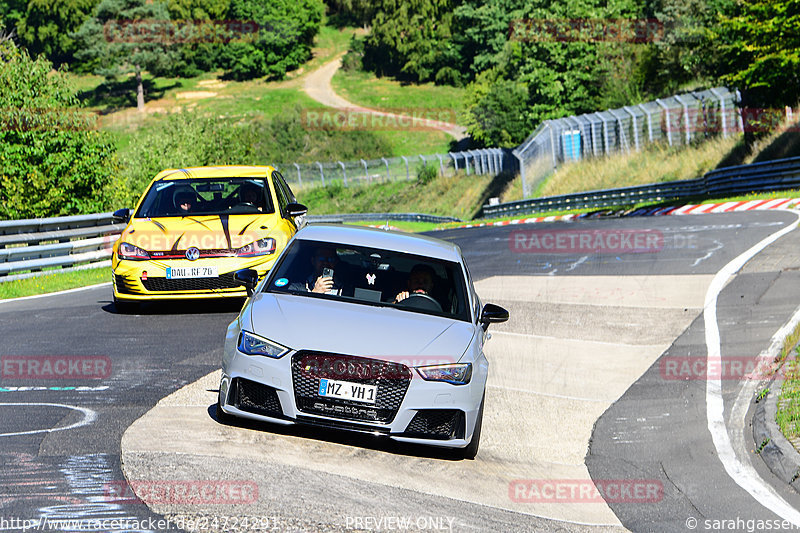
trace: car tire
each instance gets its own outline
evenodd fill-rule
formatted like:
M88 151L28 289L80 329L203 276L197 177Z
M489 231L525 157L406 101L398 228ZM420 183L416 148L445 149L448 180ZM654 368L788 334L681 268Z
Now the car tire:
M484 408L485 394L481 402L472 438L468 446L462 449L460 454L463 459L467 459L474 460L478 452L481 434L482 422Z

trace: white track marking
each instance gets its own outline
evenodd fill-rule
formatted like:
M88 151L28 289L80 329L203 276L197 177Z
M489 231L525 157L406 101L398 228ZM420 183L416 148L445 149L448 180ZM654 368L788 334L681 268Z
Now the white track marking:
M111 282L105 282L103 283L75 288L61 291L29 296L7 299L0 299L0 304L11 302L41 298L77 292L111 285Z
M745 465L738 459L731 443L724 418L724 405L721 392L721 377L707 379L706 401L708 426L718 456L729 476L763 506L782 518L800 526L800 513L784 500L775 490L762 479L750 464ZM714 277L706 294L704 312L705 338L708 352L707 365L721 365L720 333L717 320L717 298L728 280L735 274L753 257L782 236L794 230L800 222L800 214L795 222L761 241L723 267Z
M76 406L54 403L0 403L0 407L7 406L48 406L69 409L81 412L84 415L82 420L68 426L19 432L5 433L0 433L0 437L26 435L42 433L50 433L59 431L63 431L80 427L90 424L96 419L97 413L90 409Z

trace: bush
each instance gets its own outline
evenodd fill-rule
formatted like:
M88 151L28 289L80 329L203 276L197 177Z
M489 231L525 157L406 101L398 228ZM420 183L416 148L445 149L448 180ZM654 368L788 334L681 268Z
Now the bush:
M435 165L429 165L423 163L418 166L416 170L417 178L417 182L423 185L427 184L435 180L438 174L438 171Z
M134 133L129 144L119 156L122 167L121 194L129 206L136 201L155 174L165 169L228 164L278 165L296 162L305 163L316 161L348 160L388 155L391 150L384 140L367 131L311 130L302 123L300 107L296 107L275 118L240 122L224 120L194 112L172 113L154 127L140 130Z
M364 45L364 41L354 36L350 40L348 50L342 60L342 64L341 68L346 71L351 72L361 70L363 69Z
M155 175L164 169L229 164L256 164L252 149L253 144L252 129L234 122L201 115L195 112L172 113L158 127L138 131L132 138L126 149L120 153L120 162L122 166L122 180L121 187L124 191L126 205L132 206Z
M117 188L111 179L116 170L114 147L107 135L96 130L96 115L79 110L76 96L62 71L52 71L52 64L42 56L33 61L26 51L18 49L8 40L0 43L0 178L0 219L36 218L99 212L109 209L117 200Z

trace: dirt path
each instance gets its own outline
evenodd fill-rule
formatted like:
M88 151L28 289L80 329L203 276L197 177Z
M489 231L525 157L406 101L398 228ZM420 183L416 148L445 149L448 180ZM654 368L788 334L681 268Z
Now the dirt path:
M412 121L414 127L436 129L444 132L457 140L461 140L467 136L465 128L456 124L445 122L414 118L364 107L350 102L337 94L333 89L331 82L332 78L341 65L341 55L318 69L306 75L303 88L310 97L325 106L353 113L367 113L387 118L398 119L393 122L406 121Z

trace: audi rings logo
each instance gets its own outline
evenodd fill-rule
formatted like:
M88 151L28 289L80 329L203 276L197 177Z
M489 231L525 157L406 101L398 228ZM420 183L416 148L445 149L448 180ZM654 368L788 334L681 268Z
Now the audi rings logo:
M186 250L185 256L188 260L193 261L197 260L200 256L200 252L198 248L194 247L192 247Z

